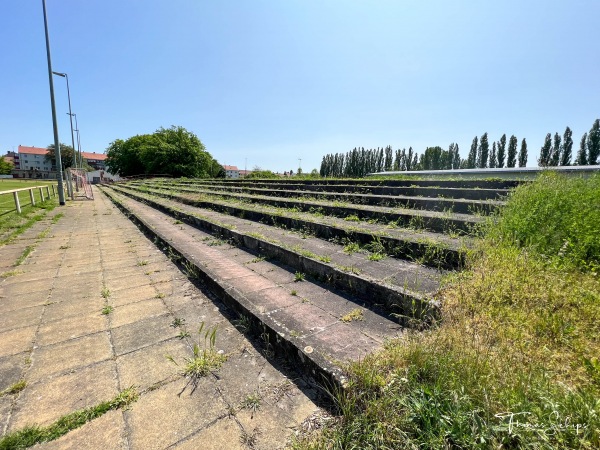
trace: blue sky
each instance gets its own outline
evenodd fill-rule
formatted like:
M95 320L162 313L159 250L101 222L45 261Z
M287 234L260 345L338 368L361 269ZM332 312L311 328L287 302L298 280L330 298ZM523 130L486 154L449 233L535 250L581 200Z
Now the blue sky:
M198 0L47 0L53 70L69 73L73 110L78 116L83 151L103 152L112 140L152 132L162 126L180 125L195 133L219 162L244 167L256 166L277 171L297 169L301 157L303 171L319 167L323 154L350 150L357 145L367 148L390 145L395 149L412 146L421 153L427 146L459 144L462 157L466 157L473 137L488 132L492 142L504 133L528 140L530 165L534 165L545 135L572 127L576 153L580 138L600 115L600 26L600 0L409 1L259 0L202 1ZM0 52L3 70L0 75L0 154L20 145L45 146L53 142L41 0L1 0ZM61 142L71 143L65 79L54 77Z

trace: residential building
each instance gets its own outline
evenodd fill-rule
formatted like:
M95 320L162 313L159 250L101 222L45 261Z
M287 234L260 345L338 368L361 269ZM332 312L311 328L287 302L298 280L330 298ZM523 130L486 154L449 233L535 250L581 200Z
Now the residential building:
M221 166L224 168L226 174L226 178L236 179L240 177L240 172L237 166L225 165Z
M18 152L9 152L9 156L13 158L14 164L13 176L16 178L34 178L55 179L57 175L56 167L46 157L48 150L45 148L23 146L19 145ZM107 155L103 153L89 152L82 152L83 161L96 170L105 170L105 163Z

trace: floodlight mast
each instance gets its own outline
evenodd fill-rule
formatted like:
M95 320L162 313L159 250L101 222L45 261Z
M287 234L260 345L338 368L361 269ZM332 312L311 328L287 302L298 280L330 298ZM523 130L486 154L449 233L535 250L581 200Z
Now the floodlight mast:
M49 80L53 125L53 129L55 150L57 170L59 204L64 207L65 201L63 181L62 163L58 133L54 92L52 72L51 56L49 38L47 19L46 6L45 0L42 0L43 11L45 32L46 46L47 60Z

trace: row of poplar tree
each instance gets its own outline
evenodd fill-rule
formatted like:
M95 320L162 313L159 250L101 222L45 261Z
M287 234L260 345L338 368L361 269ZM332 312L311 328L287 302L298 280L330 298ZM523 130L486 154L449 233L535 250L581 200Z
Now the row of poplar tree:
M319 175L327 177L361 177L369 173L389 171L439 170L466 168L500 168L525 167L528 159L527 139L522 139L520 148L517 137L513 135L508 139L505 133L498 141L493 141L490 151L488 133L484 133L481 137L474 137L467 159L462 159L459 154L459 146L453 142L446 151L439 146L427 148L420 156L413 148L393 150L391 146L374 149L355 148L347 153L328 154L323 157ZM551 133L547 134L538 160L539 166L571 165L573 140L571 128L567 127L562 137L556 132L553 141ZM596 119L589 133L585 133L581 140L580 149L575 160L576 165L596 164L600 155L600 120Z

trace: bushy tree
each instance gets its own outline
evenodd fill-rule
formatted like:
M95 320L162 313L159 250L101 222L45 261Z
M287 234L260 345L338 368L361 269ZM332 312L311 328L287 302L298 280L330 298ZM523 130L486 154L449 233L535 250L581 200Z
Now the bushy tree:
M125 176L152 174L170 175L176 177L218 177L224 174L222 168L206 150L203 144L195 134L182 127L173 126L166 129L162 127L152 134L134 136L124 141L119 139L112 142L107 149L107 166L110 172Z
M75 152L72 146L60 142L60 152L62 167L63 170L67 168L73 167L75 164ZM56 158L55 145L51 143L47 148L48 152L45 156L45 160L51 162L53 166L56 166Z
M508 146L508 151L507 156L506 167L511 168L515 168L517 161L517 149L518 141L516 136L511 135ZM526 149L526 144L525 147Z
M564 133L563 138L562 146L559 164L561 166L569 166L571 163L573 142L572 137L572 133L571 129L567 126Z
M526 139L524 138L523 138L520 149L518 158L519 160L519 167L526 167L528 159L528 155Z
M11 172L13 168L13 164L11 162L7 161L2 157L0 157L0 175L9 175Z

